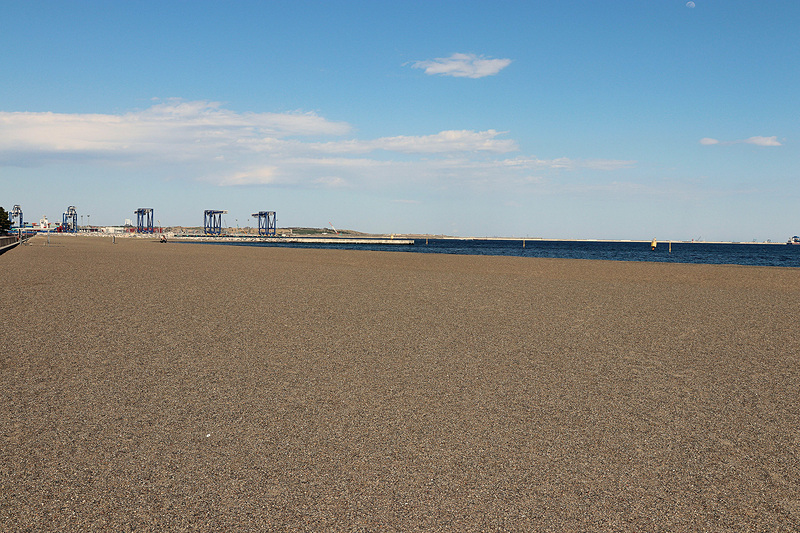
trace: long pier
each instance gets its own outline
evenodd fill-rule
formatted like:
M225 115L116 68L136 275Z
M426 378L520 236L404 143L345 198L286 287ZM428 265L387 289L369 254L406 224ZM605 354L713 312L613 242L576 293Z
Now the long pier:
M338 244L357 245L361 244L366 245L414 245L414 239L389 238L365 238L343 237L267 237L245 236L218 236L196 235L177 235L170 238L174 240L193 242L248 242L271 243L279 244L283 243L300 244Z

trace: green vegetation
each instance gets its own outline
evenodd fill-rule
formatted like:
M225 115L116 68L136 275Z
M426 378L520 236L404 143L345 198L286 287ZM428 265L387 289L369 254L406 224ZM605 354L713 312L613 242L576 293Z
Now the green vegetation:
M4 208L0 207L0 234L6 234L9 230L11 226L11 223L8 212Z

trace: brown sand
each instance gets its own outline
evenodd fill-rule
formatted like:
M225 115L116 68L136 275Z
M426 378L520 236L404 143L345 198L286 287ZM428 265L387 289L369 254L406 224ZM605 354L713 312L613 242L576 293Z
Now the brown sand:
M800 518L800 269L431 255L414 253L253 248L157 242L146 240L78 237L39 238L0 257L5 279L0 292L5 314L0 361L0 531L797 531Z

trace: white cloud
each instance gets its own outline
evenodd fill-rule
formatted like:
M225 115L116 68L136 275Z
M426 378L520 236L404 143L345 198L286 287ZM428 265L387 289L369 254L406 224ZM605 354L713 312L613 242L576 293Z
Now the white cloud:
M320 186L331 188L337 188L346 187L349 185L346 180L340 177L334 176L325 176L317 179L312 182Z
M435 190L467 186L510 187L543 183L541 174L579 171L613 171L633 166L635 161L565 158L543 159L519 154L518 141L504 137L509 133L495 130L447 130L425 135L394 135L374 139L340 138L351 133L351 127L346 123L330 121L313 113L237 113L214 102L169 100L145 109L117 115L0 112L0 166L42 166L63 164L101 167L112 177L121 166L152 177L201 181L222 186L248 186L255 185L340 188L366 188L390 186Z
M460 152L479 151L505 153L518 150L517 142L510 140L498 140L494 138L501 133L493 130L478 132L464 130L456 131L441 131L437 134L417 137L401 136L382 138L376 141L376 147L385 150L412 153Z
M766 137L760 136L754 136L742 141L743 143L752 144L760 146L781 146L781 143L777 141L777 136Z
M584 168L591 169L608 171L612 171L631 167L635 165L637 161L629 160L616 160L594 159L586 160L580 163L580 166Z
M633 160L610 160L600 159L580 160L563 157L552 159L524 158L519 158L507 159L495 161L496 164L506 167L514 167L522 169L539 169L544 168L558 170L573 170L584 169L608 171L618 170L633 167L637 162Z
M133 160L142 157L150 159L158 156L172 160L202 157L214 150L218 158L222 152L233 152L263 143L280 144L280 139L289 137L341 135L350 132L350 126L344 123L329 121L312 113L238 113L221 108L219 103L170 101L142 110L119 115L38 113L24 112L0 112L0 162L24 157L33 162L37 160L79 156L87 158Z
M440 75L457 77L480 78L495 75L511 63L512 59L490 59L472 54L455 53L449 57L443 58L436 58L432 60L416 61L411 65L415 68L419 68L424 69L426 74L431 75Z
M241 171L235 173L222 179L220 184L227 185L242 185L265 184L272 184L276 182L276 167L261 167L259 168L254 168Z
M721 141L711 138L702 138L699 142L703 145L715 145L750 144L758 146L783 146L777 139L777 136L763 137L765 136L754 136L747 139L730 141Z
M347 153L365 153L380 150L403 153L417 153L482 152L507 153L518 150L517 142L510 140L501 140L495 138L503 133L492 130L480 132L465 130L447 130L432 135L422 136L396 136L362 141L352 140L337 142L321 143L312 146L322 152L346 154Z

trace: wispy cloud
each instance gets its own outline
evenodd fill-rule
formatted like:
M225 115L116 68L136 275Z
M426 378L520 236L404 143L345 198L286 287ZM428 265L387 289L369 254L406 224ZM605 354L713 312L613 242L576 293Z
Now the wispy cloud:
M700 144L705 145L721 145L744 144L750 144L758 146L783 146L777 139L777 136L772 136L768 137L762 136L754 136L747 139L728 141L722 141L712 138L708 138L708 137L700 139Z
M266 167L261 167L245 169L224 177L220 180L220 184L227 185L263 185L276 183L277 179L275 167L268 166Z
M150 175L198 181L226 186L268 185L273 186L342 188L392 186L437 189L475 184L494 186L527 186L540 182L539 174L578 171L615 171L633 166L635 161L570 158L562 157L547 159L522 155L517 141L500 131L447 130L425 135L399 135L365 139L351 137L353 129L348 123L331 121L314 113L241 113L230 110L215 102L170 100L156 103L150 108L119 114L77 114L0 112L0 166L40 166L61 164L103 166L112 176L116 167L141 168Z
M219 155L251 148L258 143L278 143L280 139L298 137L314 137L347 134L351 128L347 123L329 121L313 113L238 113L221 108L220 103L171 101L157 104L147 109L118 115L88 114L61 114L46 112L0 112L0 163L24 159L26 164L62 158L73 160L76 156L85 159L113 159L131 161L143 158L150 160L157 157L173 160L204 158L212 151Z
M528 158L522 157L497 161L500 165L507 167L514 167L528 169L535 169L574 170L583 169L609 171L619 170L635 166L637 162L633 160L589 159L573 159L564 157L560 158L550 159Z
M449 57L413 62L412 67L423 69L427 75L439 75L456 77L479 78L495 75L512 63L512 59L495 59L487 58L473 54L455 53Z
M637 162L633 160L618 160L596 159L592 159L581 162L580 165L584 168L597 170L612 171L633 167Z
M373 140L353 140L315 144L311 147L322 152L341 153L366 153L378 150L382 150L403 153L426 153L471 152L484 152L505 153L519 150L516 141L495 138L504 133L491 130L479 132L467 130L448 130L435 134L423 136L404 136L386 137Z

